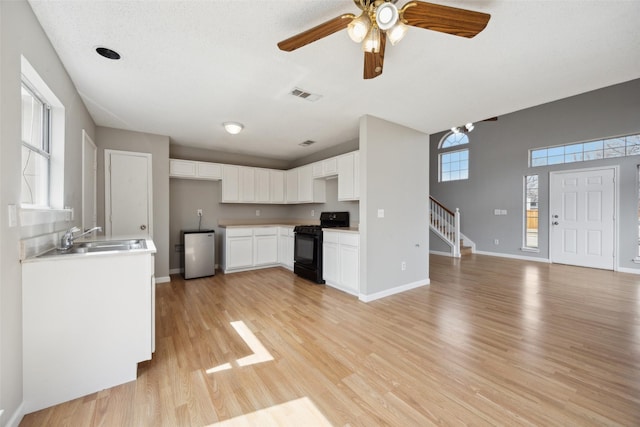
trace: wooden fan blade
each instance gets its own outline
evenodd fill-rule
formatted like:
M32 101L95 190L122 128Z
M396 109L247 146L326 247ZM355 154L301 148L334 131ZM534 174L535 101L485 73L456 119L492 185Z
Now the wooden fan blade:
M463 37L472 38L483 30L486 26L490 18L490 14L447 6L440 5L419 1L411 1L404 6L399 13L403 22L408 25Z
M382 74L383 68L384 57L384 53L386 41L386 34L382 32L380 34L380 48L378 53L366 52L364 54L364 79L371 79L376 77Z
M338 31L345 29L351 21L355 18L355 14L348 13L332 19L308 30L277 43L279 48L284 51L292 51L330 35Z

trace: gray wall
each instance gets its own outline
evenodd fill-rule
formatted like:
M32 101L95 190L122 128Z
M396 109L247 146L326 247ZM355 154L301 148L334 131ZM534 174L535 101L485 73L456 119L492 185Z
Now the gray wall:
M431 194L450 208L460 208L462 216L462 232L476 242L477 250L515 256L524 256L548 259L549 211L549 172L556 171L615 165L620 165L619 264L626 269L640 267L631 261L637 254L637 203L638 199L637 170L640 158L636 156L545 167L528 168L528 149L550 146L630 134L640 134L640 80L635 80L501 116L498 121L477 123L476 128L469 134L470 167L468 180L443 183L438 182L437 146L445 132L431 135ZM521 252L523 227L523 176L531 174L539 174L540 219L539 224L539 253ZM447 250L433 235L432 249ZM507 216L494 216L493 211L497 208L509 210ZM499 245L494 245L494 239L499 239Z
M309 155L297 159L289 163L288 168L293 168L316 162L317 161L348 153L359 149L359 139L354 139L325 149Z
M97 220L99 225L105 225L105 211L104 150L109 149L135 152L152 153L153 207L153 240L157 248L155 256L155 275L156 279L168 278L169 272L169 140L166 136L102 127L97 127L95 142L98 148L97 195Z
M364 116L360 123L360 158L361 188L360 211L361 247L361 293L369 296L405 286L428 281L429 275L428 193L429 189L429 135L370 116ZM378 209L384 209L384 218L377 218ZM406 271L401 271L401 261L406 261Z
M190 160L194 160L219 163L237 165L256 167L260 167L276 169L288 169L289 161L272 159L260 157L241 154L236 154L213 150L209 150L201 148L188 147L170 143L170 158L175 159Z
M21 63L20 54L24 55L65 107L64 206L74 207L76 215L72 225L80 226L82 203L81 141L83 128L94 140L95 126L65 69L25 0L13 1L0 1L0 205L0 297L0 408L5 410L0 419L0 426L10 422L16 424L22 416L23 385L22 348L22 317L21 268L19 260L19 240L32 235L32 230L26 227L8 227L7 205L20 205L21 147Z
M288 219L318 221L320 211L349 211L352 224L356 224L358 220L358 202L337 202L337 179L328 180L326 189L327 203L321 204L287 205L253 204L242 204L220 203L221 197L221 181L203 181L172 178L170 182L170 234L169 238L170 258L170 270L177 270L180 266L180 255L175 246L180 244L180 230L198 229L197 209L203 209L201 229L212 229L216 231L216 264L221 265L221 244L219 220L275 220ZM199 158L191 160L217 160L209 158ZM311 216L311 209L315 210L315 217ZM260 210L260 217L256 216L256 210Z

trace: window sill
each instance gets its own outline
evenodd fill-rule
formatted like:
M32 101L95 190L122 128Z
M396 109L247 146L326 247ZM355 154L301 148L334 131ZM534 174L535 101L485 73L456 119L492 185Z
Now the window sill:
M25 227L37 226L39 225L70 221L73 219L73 208L60 209L37 207L31 207L25 206L19 208L20 226Z
M524 247L519 249L523 252L538 253L540 252L540 250L536 248L532 248Z

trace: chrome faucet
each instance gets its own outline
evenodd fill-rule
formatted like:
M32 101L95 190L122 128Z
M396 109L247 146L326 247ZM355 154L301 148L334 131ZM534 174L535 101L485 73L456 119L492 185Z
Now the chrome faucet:
M61 239L60 244L60 249L66 250L70 249L73 245L74 240L95 231L102 231L102 226L97 226L87 230L80 234L74 237L74 233L81 231L79 228L74 226L65 232Z

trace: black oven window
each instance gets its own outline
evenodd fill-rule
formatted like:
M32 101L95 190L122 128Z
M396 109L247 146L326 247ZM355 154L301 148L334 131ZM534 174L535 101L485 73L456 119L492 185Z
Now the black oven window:
M305 262L313 262L314 258L314 237L308 236L302 236L298 235L296 238L295 253L295 257L296 261Z

